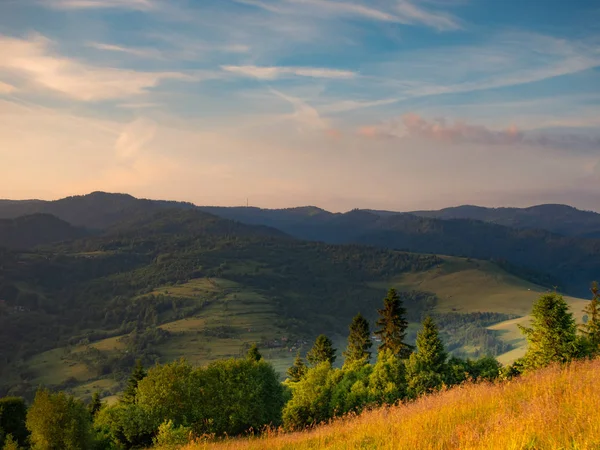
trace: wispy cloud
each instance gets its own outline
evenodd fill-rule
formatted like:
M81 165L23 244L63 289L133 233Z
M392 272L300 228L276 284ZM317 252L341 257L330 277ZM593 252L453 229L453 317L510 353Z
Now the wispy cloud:
M570 130L537 130L523 131L513 125L505 129L493 129L485 126L468 123L464 120L450 121L445 118L427 119L415 113L409 113L381 124L361 127L357 130L357 134L365 138L415 138L455 144L476 144L493 146L522 144L544 147L550 147L567 150L588 150L593 149L600 150L600 135Z
M86 45L92 48L103 51L122 53L131 55L143 58L162 58L161 52L155 49L149 48L145 48L127 47L118 45L102 43L98 42L91 42Z
M51 47L52 42L43 36L37 35L27 39L20 39L0 35L0 47L2 54L0 61L0 70L4 69L25 76L27 80L51 90L56 91L75 99L85 101L92 101L121 98L143 93L160 84L163 80L176 79L187 81L196 81L194 77L187 74L176 72L147 72L92 66L76 60L53 54Z
M328 0L289 0L277 1L255 0L234 0L239 3L254 6L273 13L282 14L304 15L324 17L346 17L351 16L369 20L397 23L408 25L424 25L440 31L458 30L462 28L460 20L449 14L430 10L409 0L389 0L378 3L379 9L369 2L347 2Z
M39 2L43 5L58 9L108 9L115 8L146 11L156 9L158 4L152 0L42 0Z
M0 94L9 94L17 90L17 88L7 83L0 81Z
M244 76L252 77L265 80L272 80L287 76L294 76L314 78L343 79L349 79L357 76L356 72L341 70L322 68L300 67L269 67L247 66L220 66L225 71Z

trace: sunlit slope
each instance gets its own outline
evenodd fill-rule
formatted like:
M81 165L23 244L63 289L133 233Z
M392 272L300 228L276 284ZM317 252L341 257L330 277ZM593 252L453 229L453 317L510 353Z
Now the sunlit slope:
M291 363L298 349L307 350L308 346L294 337L302 333L302 322L280 316L277 303L250 287L222 278L198 278L184 284L156 288L153 293L188 299L197 299L200 303L205 298L217 296L218 300L209 302L194 316L163 323L160 328L169 332L168 339L155 346L163 362L185 357L193 364L202 365L221 358L237 357L243 354L243 348L254 342L269 342L269 347L262 346L261 351L281 374ZM525 353L525 342L516 324L526 324L533 303L546 289L515 277L489 262L450 257L444 257L444 264L422 272L409 272L387 282L375 283L383 290L393 285L401 290L416 290L433 292L440 298L436 309L441 312L496 312L519 315L523 317L494 325L489 328L499 331L502 339L514 345L515 349L498 357L501 362L508 363ZM27 361L23 367L34 375L32 382L36 384L59 385L71 382L75 393L84 396L94 392L97 382L99 390L110 392L117 389L118 383L109 380L88 367L83 356L90 348L99 350L106 357L116 356L126 348L123 335L85 344L57 349L35 356ZM587 299L567 298L579 322ZM338 348L343 349L345 345L344 336L331 333ZM322 320L334 322L337 318L327 316ZM379 307L373 303L373 310ZM418 325L411 324L411 329Z
M417 290L433 292L439 299L436 309L440 312L455 312L459 313L480 312L494 312L517 315L522 317L493 325L489 329L500 331L501 338L517 348L497 358L503 363L510 363L525 353L526 343L517 325L526 325L529 321L529 315L536 300L549 289L534 284L510 274L492 262L444 256L444 263L425 272L404 274L395 279L393 283L399 290ZM567 300L576 319L581 322L587 300L566 296Z
M229 440L219 443L200 443L188 445L184 450L221 450L232 449L247 450L370 449L393 450L455 449L468 450L496 450L529 449L544 450L567 449L590 450L600 448L600 422L592 413L600 402L600 391L596 387L600 360L573 363L565 368L554 367L508 382L498 384L464 385L405 405L374 410L355 417L338 420L310 431L288 434L267 434L259 438Z

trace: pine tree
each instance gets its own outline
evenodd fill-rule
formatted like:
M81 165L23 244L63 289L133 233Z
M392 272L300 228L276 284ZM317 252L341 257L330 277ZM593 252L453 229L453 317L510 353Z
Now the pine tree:
M299 352L298 352L294 361L294 364L287 370L288 378L291 382L296 382L300 381L305 374L307 370L307 368Z
M592 355L597 355L600 351L600 291L597 283L594 282L591 289L593 296L593 300L585 307L584 312L587 317L587 322L580 326L582 332L586 339L591 351Z
M349 364L362 361L367 362L370 360L371 356L370 350L372 345L370 329L368 321L359 313L354 317L349 329L348 345L346 350L343 354L345 358L345 364Z
M254 343L250 348L247 353L247 359L251 361L258 362L262 359L262 356L257 347L256 343Z
M534 305L532 313L531 327L518 326L526 337L528 342L528 349L524 357L524 365L526 370L534 369L546 366L553 362L566 362L577 356L579 352L575 321L569 308L562 296L556 293L542 295Z
M308 352L307 357L308 362L312 365L315 366L323 362L330 362L332 365L336 359L336 350L333 346L333 342L325 335L323 334L318 336L312 349Z
M137 392L138 383L147 376L147 373L143 366L142 362L138 359L134 368L128 380L127 386L124 391L121 400L123 403L127 403L131 404L135 403Z
M88 409L92 417L95 417L102 407L102 403L100 397L100 393L96 392L92 395L92 399L91 402L88 406Z
M379 347L379 352L389 349L394 354L402 358L406 358L410 355L411 347L404 342L408 325L406 318L406 310L403 306L400 297L395 289L391 288L384 300L384 308L378 310L380 317L376 323L379 328L375 333L381 340Z
M409 395L416 397L439 388L444 384L447 374L447 361L448 355L441 340L437 326L430 316L423 321L423 328L417 335L416 345L417 349L416 353L412 353L407 363L407 378Z

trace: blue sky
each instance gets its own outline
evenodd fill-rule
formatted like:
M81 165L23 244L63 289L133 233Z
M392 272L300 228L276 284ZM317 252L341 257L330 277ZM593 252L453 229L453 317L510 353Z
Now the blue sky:
M404 210L434 208L468 203L495 206L525 206L546 202L569 203L582 208L600 210L600 4L596 1L528 0L352 0L1 0L0 11L0 198L54 198L100 190L130 193L137 196L186 200L201 204L238 205L249 199L256 206L279 207L312 204L338 211L356 207Z

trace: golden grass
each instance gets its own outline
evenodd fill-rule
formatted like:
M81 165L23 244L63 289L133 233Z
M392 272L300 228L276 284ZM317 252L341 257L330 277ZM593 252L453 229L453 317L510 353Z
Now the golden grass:
M348 417L309 431L287 434L272 433L262 437L228 440L217 443L199 443L187 445L186 450L267 449L303 450L308 449L364 449L415 450L476 449L489 450L600 449L600 422L596 415L600 400L600 390L597 385L600 372L600 360L576 362L565 368L554 367L508 382L496 384L468 384L404 405L374 410L353 418Z

